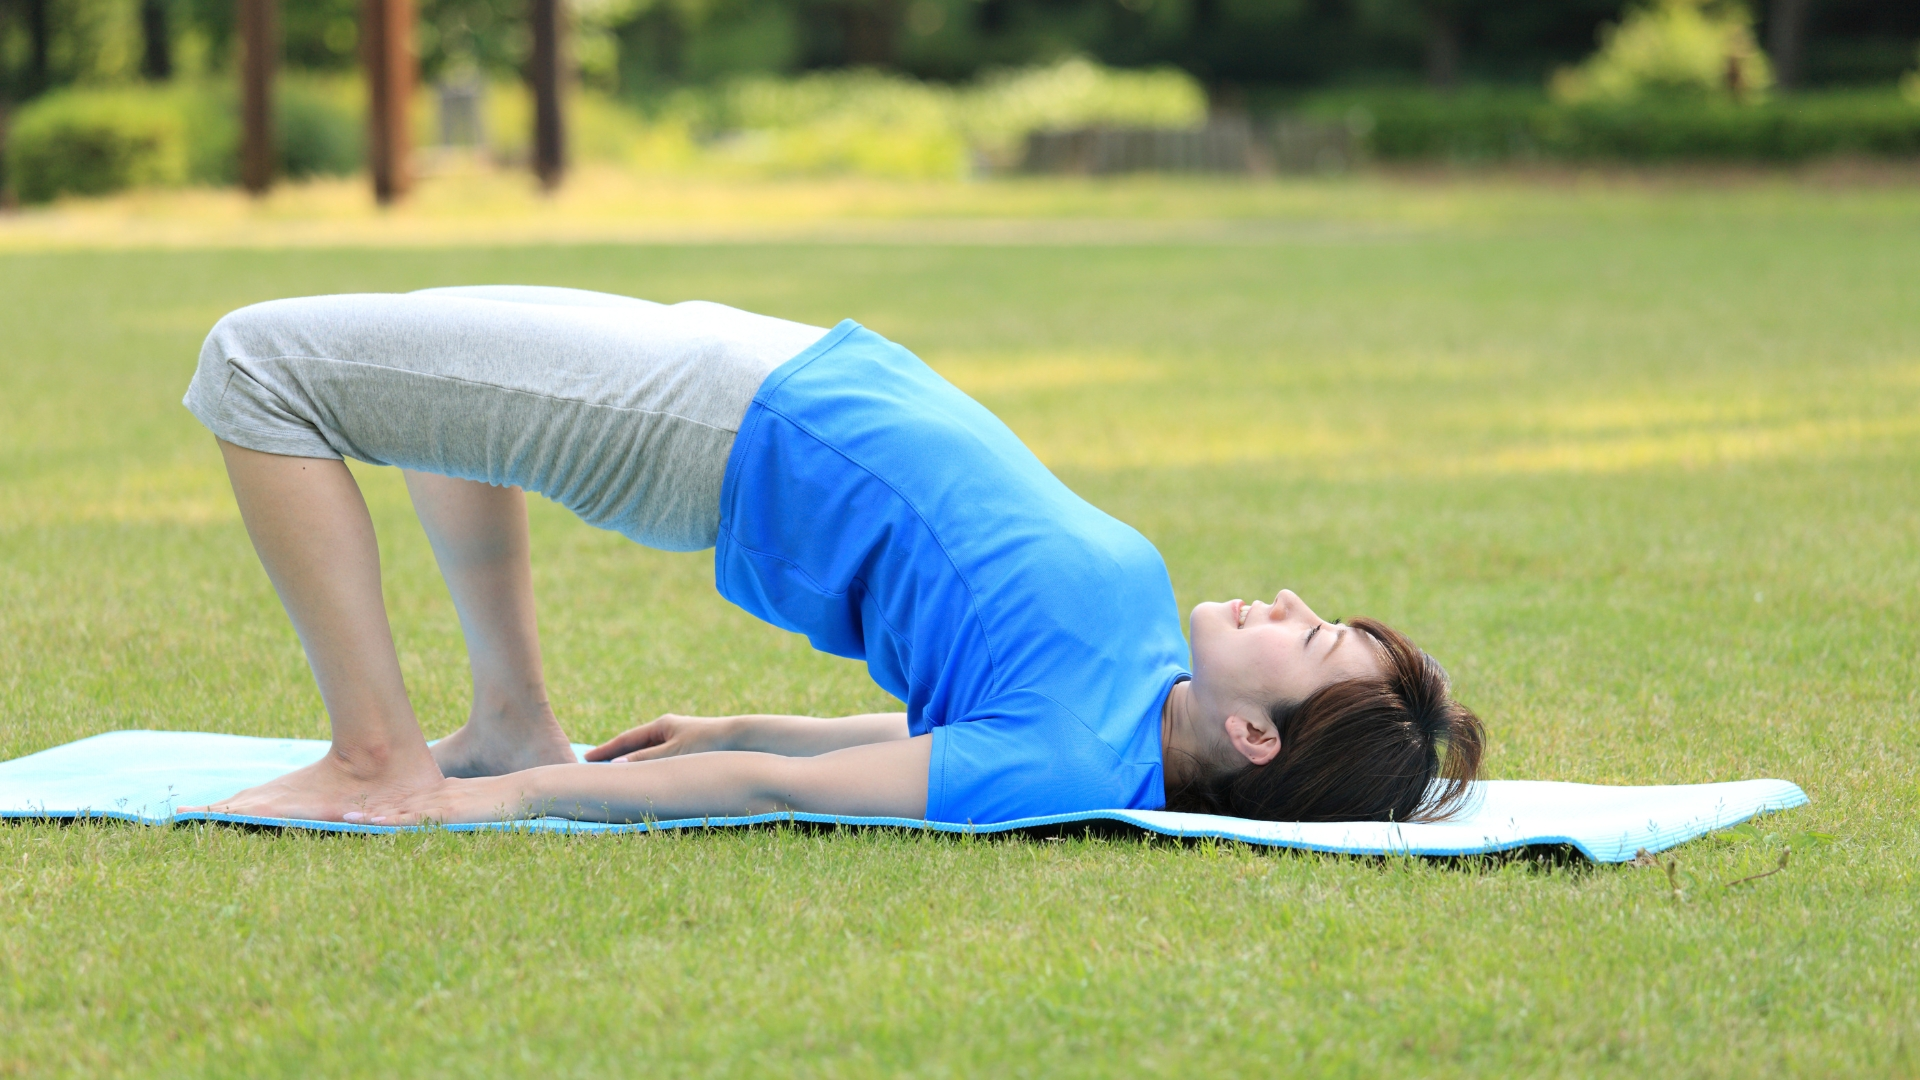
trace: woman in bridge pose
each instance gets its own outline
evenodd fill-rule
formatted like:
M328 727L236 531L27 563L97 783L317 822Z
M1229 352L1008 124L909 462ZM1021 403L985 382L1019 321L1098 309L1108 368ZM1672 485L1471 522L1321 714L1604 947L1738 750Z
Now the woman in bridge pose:
M996 418L902 348L850 321L828 330L698 301L673 305L561 288L478 287L269 301L228 314L208 337L184 404L216 434L248 532L303 644L331 721L332 748L319 762L204 809L259 816L388 824L554 815L622 822L790 810L981 823L1094 809L1189 809L1284 821L1440 817L1461 799L1481 757L1480 721L1450 698L1444 672L1402 635L1377 622L1327 623L1286 589L1269 601L1202 603L1191 611L1187 642L1163 560L1143 536L1074 495ZM539 491L594 525L662 550L713 548L718 595L836 655L859 659L906 711L834 718L663 716L608 741L577 762L547 697L535 623L524 490ZM429 747L409 705L384 608L373 524L344 458L400 466L454 600L469 653L474 703L466 724Z

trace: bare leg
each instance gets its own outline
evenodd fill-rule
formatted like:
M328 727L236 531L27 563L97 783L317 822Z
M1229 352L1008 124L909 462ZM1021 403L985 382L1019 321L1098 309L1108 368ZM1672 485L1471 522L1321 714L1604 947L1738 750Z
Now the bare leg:
M441 770L448 777L491 776L576 759L547 699L536 625L525 498L520 489L410 471L404 472L413 501L455 603L467 647L473 684L473 705L467 724L430 748Z
M340 460L280 456L219 442L248 533L303 645L331 722L332 744L328 755L316 763L213 805L210 809L259 816L339 821L348 812L373 813L443 781L422 737L404 686L381 593L378 551L370 517L355 479Z

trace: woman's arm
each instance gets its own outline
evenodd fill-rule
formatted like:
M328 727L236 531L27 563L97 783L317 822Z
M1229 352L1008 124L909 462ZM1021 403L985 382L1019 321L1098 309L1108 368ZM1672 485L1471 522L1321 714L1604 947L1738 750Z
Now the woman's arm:
M636 762L681 755L719 751L746 751L797 757L815 756L854 746L908 739L909 735L906 713L875 713L833 718L784 715L745 715L725 717L693 717L670 714L631 729L586 753L587 760Z
M432 790L410 798L400 810L382 815L348 813L345 820L365 824L466 823L554 816L609 822L632 822L793 811L859 816L925 817L931 735L852 747L804 758L752 752L716 752L637 762L551 765L493 777L446 780Z

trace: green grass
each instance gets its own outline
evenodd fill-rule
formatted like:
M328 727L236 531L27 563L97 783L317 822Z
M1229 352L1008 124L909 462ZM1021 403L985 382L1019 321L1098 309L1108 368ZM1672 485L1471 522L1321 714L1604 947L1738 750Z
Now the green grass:
M1364 860L1115 840L1027 841L774 830L616 839L430 834L372 838L89 825L0 827L0 1074L986 1075L1920 1074L1920 357L1920 189L1459 190L1467 211L1410 219L1375 185L1323 193L1329 228L1259 225L1151 244L822 243L376 250L81 252L0 256L0 757L126 726L322 737L326 725L299 650L240 528L210 439L177 404L207 326L230 307L279 295L497 280L572 285L671 299L705 297L822 323L850 315L907 344L1005 417L1078 492L1141 529L1165 552L1182 602L1295 587L1324 614L1373 614L1403 627L1444 660L1492 730L1491 775L1652 784L1783 775L1809 790L1812 806L1678 850L1683 898L1657 869ZM886 705L858 665L819 656L716 599L706 556L647 552L538 504L535 570L555 699L574 737L595 740L660 711L855 710ZM456 622L396 475L364 468L409 686L431 735L464 717L465 673ZM1786 872L1731 889L1720 883L1768 868L1795 842Z

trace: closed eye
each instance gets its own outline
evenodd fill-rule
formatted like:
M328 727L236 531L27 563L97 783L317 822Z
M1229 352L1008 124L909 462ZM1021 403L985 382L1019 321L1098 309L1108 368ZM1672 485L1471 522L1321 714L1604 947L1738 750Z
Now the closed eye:
M1314 637L1323 624L1319 624L1309 630L1303 642L1303 648L1309 646Z

